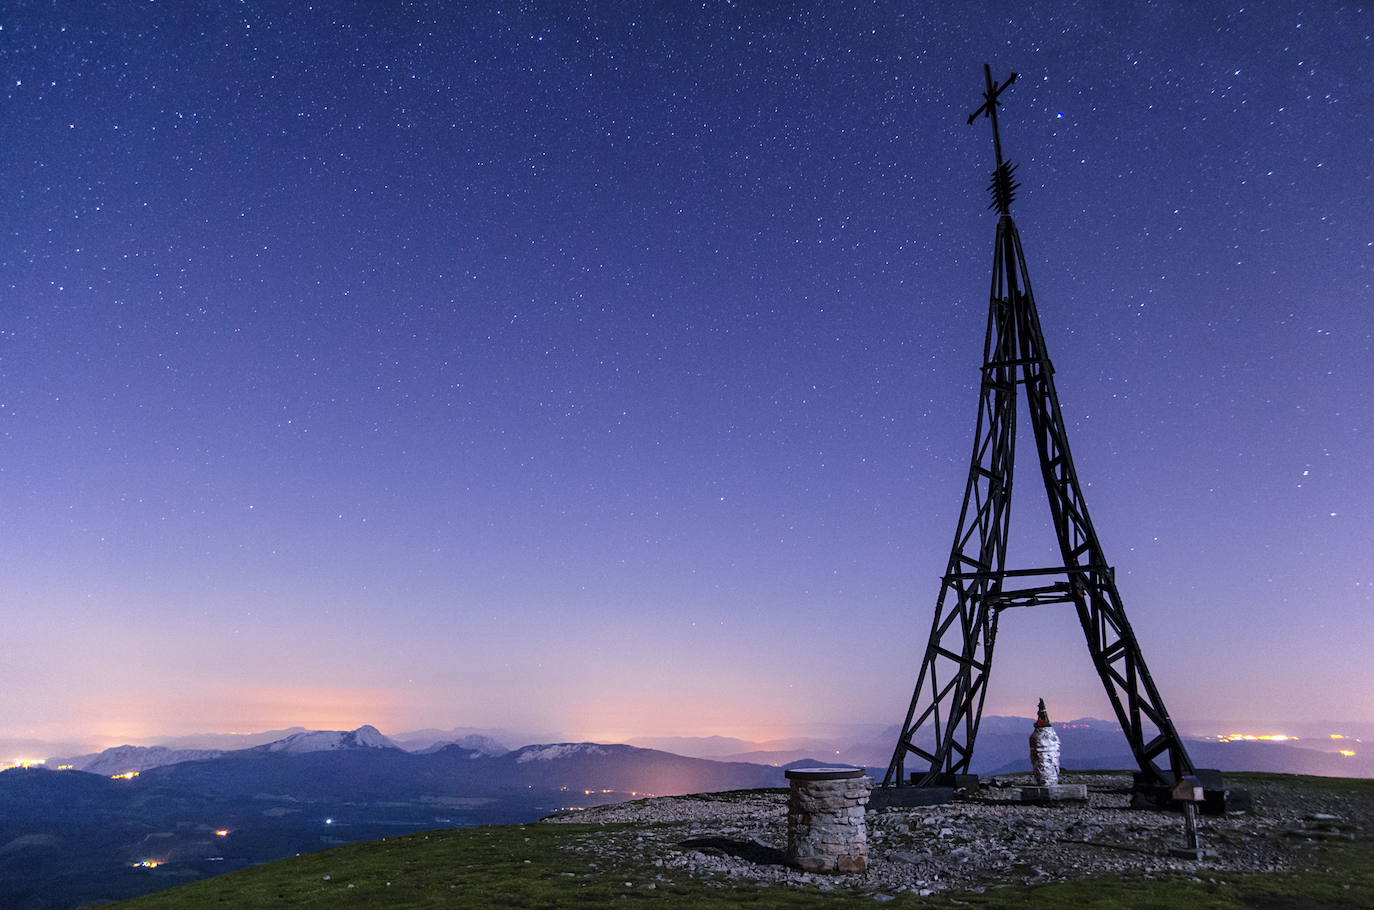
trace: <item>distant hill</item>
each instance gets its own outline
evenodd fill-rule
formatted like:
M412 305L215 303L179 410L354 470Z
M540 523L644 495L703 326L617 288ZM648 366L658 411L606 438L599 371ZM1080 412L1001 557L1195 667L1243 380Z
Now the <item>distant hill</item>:
M434 752L454 746L478 753L487 756L497 756L512 751L490 737L478 734L469 734L458 739L436 742L424 748L411 750L422 754Z
M1353 757L1278 741L1218 741L1184 737L1185 744L1196 766L1231 771L1246 771L1345 777L1374 777L1374 749L1369 756L1358 754L1359 744L1351 742ZM1068 770L1134 769L1135 763L1124 735L1115 722L1090 717L1054 723L1062 744L1061 765ZM976 743L972 771L986 775L1029 771L1028 738L1032 722L1030 718L984 717ZM930 743L930 730L924 730L917 742ZM886 766L888 756L870 766ZM895 727L890 731L894 744L898 731Z
M122 817L128 813L137 801L130 788L105 776L79 772L59 772L41 768L29 769L10 769L0 772L0 833L7 833L6 826L33 824L45 826L64 818L78 817L93 823Z
M627 740L625 744L646 748L670 752L685 756L716 759L741 752L757 750L759 744L737 738L716 735L704 737L638 737Z
M50 760L49 767L69 765L72 769L107 776L126 773L131 771L140 772L165 765L186 761L193 761L214 758L224 754L221 750L170 749L162 746L143 746L123 745L110 748L98 753Z
M494 757L454 745L432 752L413 753L392 747L361 747L303 752L259 748L226 753L214 759L182 763L149 770L133 783L142 786L163 786L222 799L249 800L263 793L304 803L345 796L356 801L414 800L424 796L456 797L540 790L597 790L653 793L659 795L783 785L781 770L771 767L697 759L623 745L563 743L528 746Z
M252 751L299 753L360 749L400 749L398 745L383 735L372 725L364 725L352 731L303 731L280 740L253 747Z
M198 749L228 751L247 748L284 739L294 734L306 732L306 727L294 726L288 728L248 733L205 733L155 739L148 744L163 746L169 749Z
M720 762L625 745L607 745L588 743L563 743L527 746L485 762L492 779L503 780L514 786L548 785L578 787L585 781L595 788L665 795L783 785L785 781L779 769L752 764Z
M785 750L781 751L754 751L722 756L716 759L722 761L753 763L770 765L779 767L802 758L808 758L811 754L810 750Z
M163 746L120 745L92 754L49 760L48 766L54 768L65 765L75 770L108 776L130 772L144 772L159 767L186 762L211 760L234 752L259 751L299 753L360 748L399 748L373 727L366 725L353 731L307 731L299 728L294 732L274 741L238 750L200 749L174 749Z
M1374 778L1374 754L1358 754L1350 756L1280 743L1262 742L1209 742L1189 740L1187 746L1192 757L1199 766L1219 768L1234 771L1258 771L1338 777Z
M418 751L443 742L454 742L473 748L472 741L482 741L488 744L480 751L498 752L507 751L518 745L539 742L555 742L567 739L565 735L549 732L512 731L501 728L456 727L446 730L432 728L393 734L389 737L400 746L410 751Z
M367 724L353 731L304 731L275 742L241 750L180 753L158 747L118 747L88 758L83 769L105 776L129 770L140 770L141 776L102 792L143 792L156 787L171 793L224 801L250 801L265 796L304 803L346 798L356 801L408 801L427 796L458 797L516 792L582 790L671 794L782 785L783 779L778 768L746 763L724 763L624 745L561 743L533 745L495 755L451 742L417 752L407 752Z

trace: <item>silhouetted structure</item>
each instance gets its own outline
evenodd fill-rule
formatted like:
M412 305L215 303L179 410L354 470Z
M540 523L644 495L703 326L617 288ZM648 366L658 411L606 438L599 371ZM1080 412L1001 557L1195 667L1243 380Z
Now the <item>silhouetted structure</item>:
M997 117L1000 94L1016 80L1016 73L999 85L986 65L984 103L968 118L971 125L980 115L991 119L996 160L990 190L999 216L973 455L957 530L937 602L933 624L913 697L883 785L904 785L907 755L918 757L922 766L909 782L918 785L952 782L969 771L986 692L1000 612L1007 608L1062 603L1074 604L1093 660L1146 784L1168 785L1195 770L1146 666L1091 520L1073 462L1019 235L1009 211L1019 185L1014 179L1016 166L1004 161ZM1062 562L1052 567L1007 569L1006 552L1015 455L1017 385L1025 386L1030 420ZM934 729L930 748L916 744L917 731L929 721ZM1008 590L1004 585L1024 580L1031 586ZM1156 761L1167 755L1167 773Z

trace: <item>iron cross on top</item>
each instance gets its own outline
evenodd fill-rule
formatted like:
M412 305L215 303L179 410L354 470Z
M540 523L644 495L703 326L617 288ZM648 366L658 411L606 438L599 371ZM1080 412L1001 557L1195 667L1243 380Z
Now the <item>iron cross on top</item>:
M997 163L1000 170L1003 161L997 117L997 108L999 104L999 96L1004 90L1016 81L1017 73L1013 72L1005 82L999 84L992 79L990 65L985 64L984 68L985 72L986 90L983 96L985 100L983 104L968 117L967 123L971 126L980 115L988 116L992 122L994 141Z
M984 64L986 87L984 104L969 116L967 122L971 125L981 114L991 118L997 167L988 188L994 198L991 206L1004 216L1009 216L1010 207L1019 186L1013 176L1016 166L1005 163L1003 157L997 115L1000 94L1016 80L1017 75L1014 71L1005 82L998 84L992 79L990 65Z

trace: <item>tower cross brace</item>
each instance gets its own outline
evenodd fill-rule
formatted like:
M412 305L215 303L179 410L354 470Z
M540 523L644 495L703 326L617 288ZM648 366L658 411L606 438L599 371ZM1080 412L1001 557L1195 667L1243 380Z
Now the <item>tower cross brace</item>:
M989 679L1000 613L1007 608L1067 603L1074 605L1094 666L1145 782L1168 785L1195 770L1149 672L1088 511L1073 460L1019 234L1009 211L1018 185L1013 179L1015 167L1004 160L997 114L1001 94L1016 81L1016 73L999 85L986 64L984 103L967 118L970 125L981 115L991 119L996 165L989 188L998 217L974 446L959 519L915 688L883 785L930 784L943 774L969 773ZM1008 568L1006 558L1015 457L1018 386L1025 389L1031 428L1060 555L1060 565L1037 568ZM920 769L906 779L906 762L914 756Z

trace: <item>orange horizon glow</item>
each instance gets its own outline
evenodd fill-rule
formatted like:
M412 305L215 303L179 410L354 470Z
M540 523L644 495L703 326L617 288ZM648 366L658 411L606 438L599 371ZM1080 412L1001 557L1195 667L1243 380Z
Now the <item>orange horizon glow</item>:
M162 692L152 693L128 692L90 694L83 699L76 713L78 717L99 717L98 728L108 731L93 735L46 732L42 738L71 738L101 744L101 748L160 737L210 734L221 735L216 731L228 730L230 735L250 735L254 732L297 727L314 730L353 730L365 724L396 729L406 713L401 692L382 689L310 687L248 687L208 698L198 695L175 696Z

